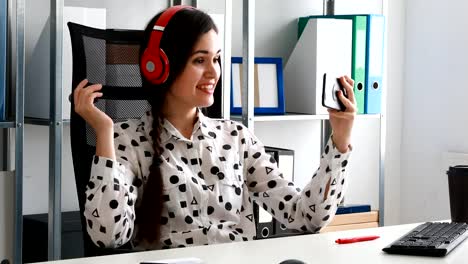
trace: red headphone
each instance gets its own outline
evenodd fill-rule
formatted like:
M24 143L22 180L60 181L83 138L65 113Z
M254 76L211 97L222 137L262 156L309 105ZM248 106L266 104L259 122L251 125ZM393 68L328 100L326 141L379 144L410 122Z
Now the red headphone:
M183 5L178 5L170 7L164 11L156 21L152 31L150 37L148 44L141 58L140 65L141 70L144 76L150 83L155 84L160 84L164 83L167 79L169 75L169 61L166 54L160 47L160 42L164 32L165 28L174 14L181 10L186 9L190 9L194 7Z

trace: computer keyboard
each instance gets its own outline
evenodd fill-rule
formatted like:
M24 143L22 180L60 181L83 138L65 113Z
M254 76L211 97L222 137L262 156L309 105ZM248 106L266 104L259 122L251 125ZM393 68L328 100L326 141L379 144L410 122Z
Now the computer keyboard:
M467 223L439 222L427 222L418 226L383 249L382 250L388 253L395 254L430 256L445 256L463 241L468 235L467 231L468 227Z

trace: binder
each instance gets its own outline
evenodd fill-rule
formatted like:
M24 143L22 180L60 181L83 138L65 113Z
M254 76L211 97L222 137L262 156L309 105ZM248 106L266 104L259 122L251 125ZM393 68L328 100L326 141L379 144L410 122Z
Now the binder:
M278 236L278 234L287 233L293 233L284 227L280 229L280 223L272 217L272 215L268 212L260 205L254 202L254 216L256 227L256 238L259 239L269 238ZM265 152L269 154L274 158L283 174L283 178L287 179L287 180L292 182L294 177L293 175L294 171L294 150L265 146Z
M367 40L366 61L366 68L365 99L365 114L376 114L381 113L382 97L382 89L384 88L382 84L383 69L384 63L383 61L384 57L384 45L385 17L381 15L367 15L367 32L366 36Z
M267 212L264 208L258 205L256 201L253 204L254 217L256 226L256 239L261 239L268 238L274 235L274 220L271 214ZM274 156L274 153L267 150L265 146L266 153L270 153L269 154Z
M363 15L328 15L326 16L314 16L300 17L298 20L298 37L299 39L309 19L314 18L324 18L347 19L352 20L352 54L351 73L351 77L354 81L354 85L353 89L355 96L357 107L357 114L364 114L365 91L364 86L365 88L366 72L366 45L367 23L367 16Z
M7 0L0 0L0 121L4 121L5 119L6 89L6 58L7 36Z
M294 180L294 150L275 147L269 146L265 146L265 151L271 155L276 161L278 165L278 167L282 173L283 174L283 178L291 182L295 181Z
M365 114L365 95L366 65L366 54L365 54L367 47L366 39L367 23L367 16L353 16L353 43L352 66L351 75L354 81L354 85L353 89L357 106L357 114Z
M294 150L288 149L279 148L275 147L267 146L265 148L266 152L271 154L273 158L277 161L278 166L283 175L283 178L291 182L294 182ZM294 230L286 228L286 226L275 219L273 219L274 227L274 237L288 236L290 235L299 234L303 233L300 231Z
M269 213L255 202L254 202L253 206L255 223L256 225L256 239L263 239L272 237L274 234L275 221L271 215L270 213Z
M328 114L327 109L321 105L323 80L324 73L333 73L336 75L351 75L352 37L352 22L350 19L316 18L310 18L307 23L284 69L284 75L286 111L292 113L315 114Z
M366 212L370 212L371 210L371 206L368 204L350 204L346 205L342 205L338 206L336 213L336 215L343 214L359 213Z

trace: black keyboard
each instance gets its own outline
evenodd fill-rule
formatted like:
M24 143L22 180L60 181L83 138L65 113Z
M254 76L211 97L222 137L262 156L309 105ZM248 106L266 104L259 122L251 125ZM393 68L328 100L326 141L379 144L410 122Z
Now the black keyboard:
M431 256L445 256L463 241L468 235L467 231L468 227L467 223L439 222L427 222L418 226L383 249L382 250L388 253L395 254Z

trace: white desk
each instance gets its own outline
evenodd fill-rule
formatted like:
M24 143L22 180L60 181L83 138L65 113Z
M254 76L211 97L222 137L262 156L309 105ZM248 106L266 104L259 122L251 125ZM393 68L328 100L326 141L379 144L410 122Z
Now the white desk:
M307 263L345 264L360 263L386 263L390 264L407 263L417 264L444 263L468 263L468 242L463 243L456 248L448 255L444 257L427 257L392 255L384 253L381 249L416 226L416 224L403 225L328 233L252 241L246 242L229 243L214 245L175 249L142 252L90 258L75 259L58 261L47 263L66 264L100 263L105 264L137 264L141 261L188 257L196 257L204 260L206 264L277 264L286 259L299 259ZM358 236L379 234L380 238L376 240L351 244L337 245L334 241L339 238Z

